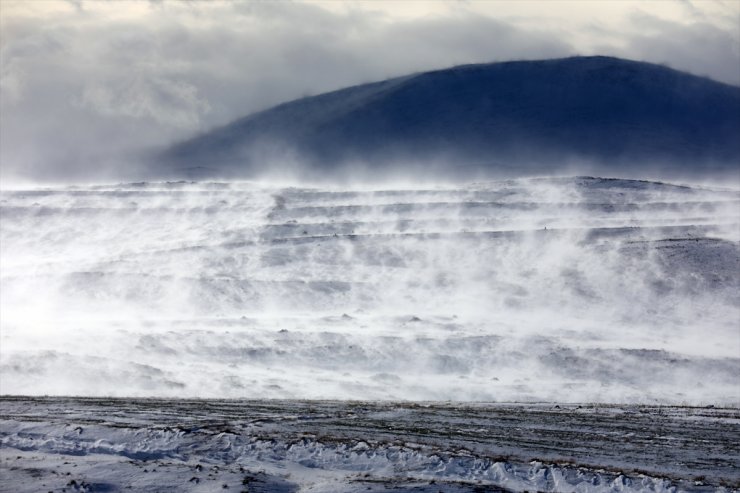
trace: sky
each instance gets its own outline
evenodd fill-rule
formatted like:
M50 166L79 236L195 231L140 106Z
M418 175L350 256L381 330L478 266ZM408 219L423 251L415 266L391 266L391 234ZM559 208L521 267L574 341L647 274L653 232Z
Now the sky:
M171 1L0 0L0 183L16 180L61 182L94 181L112 169L126 168L142 153L168 145L278 103L355 84L460 64L601 54L654 62L740 86L740 0L478 1L474 0L426 1Z

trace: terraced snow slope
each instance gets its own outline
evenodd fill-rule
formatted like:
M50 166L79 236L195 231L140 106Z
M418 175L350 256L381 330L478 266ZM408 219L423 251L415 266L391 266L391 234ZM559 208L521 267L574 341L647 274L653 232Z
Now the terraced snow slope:
M3 191L0 195L0 330L0 391L4 394L34 394L442 400L705 403L740 404L740 242L740 192L637 181L580 177L502 181L455 187L385 190L286 188L246 183L154 183Z

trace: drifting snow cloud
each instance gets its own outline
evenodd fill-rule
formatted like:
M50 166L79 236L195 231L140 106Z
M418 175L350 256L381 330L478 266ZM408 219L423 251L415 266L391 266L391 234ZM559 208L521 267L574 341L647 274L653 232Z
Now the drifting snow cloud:
M197 88L186 82L161 76L157 74L150 75L136 73L122 80L112 80L105 83L95 83L84 86L81 104L104 116L125 116L137 119L150 119L159 124L179 128L197 128L201 115L210 109L209 103L198 96Z
M740 84L738 5L731 2L600 2L597 8L583 2L392 2L122 2L28 2L4 1L1 13L0 130L3 179L19 176L51 180L96 178L93 172L120 165L123 157L142 150L164 145L284 101L360 83L458 64L514 59L533 59L597 53L659 62L734 84Z

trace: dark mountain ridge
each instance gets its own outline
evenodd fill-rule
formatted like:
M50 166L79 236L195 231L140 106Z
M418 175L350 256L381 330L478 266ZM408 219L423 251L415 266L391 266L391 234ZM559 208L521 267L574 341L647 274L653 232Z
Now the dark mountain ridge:
M499 174L512 175L565 171L578 164L586 165L588 170L620 175L654 169L681 175L737 170L740 159L740 88L657 65L608 57L575 57L540 61L520 61L460 66L355 86L286 103L246 117L169 148L157 158L166 173L179 176L186 170L201 170L200 174L249 177L293 166L306 173L339 172L360 164L374 171L391 171L405 165L465 174Z

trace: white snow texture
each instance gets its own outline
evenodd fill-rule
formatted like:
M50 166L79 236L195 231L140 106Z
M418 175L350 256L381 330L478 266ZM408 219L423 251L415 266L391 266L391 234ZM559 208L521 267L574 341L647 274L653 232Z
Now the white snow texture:
M6 190L0 192L0 290L0 390L1 394L123 396L671 403L675 404L740 403L740 389L735 377L740 373L740 191L639 181L580 177L508 180L460 186L376 189L287 187L254 183L147 183Z

